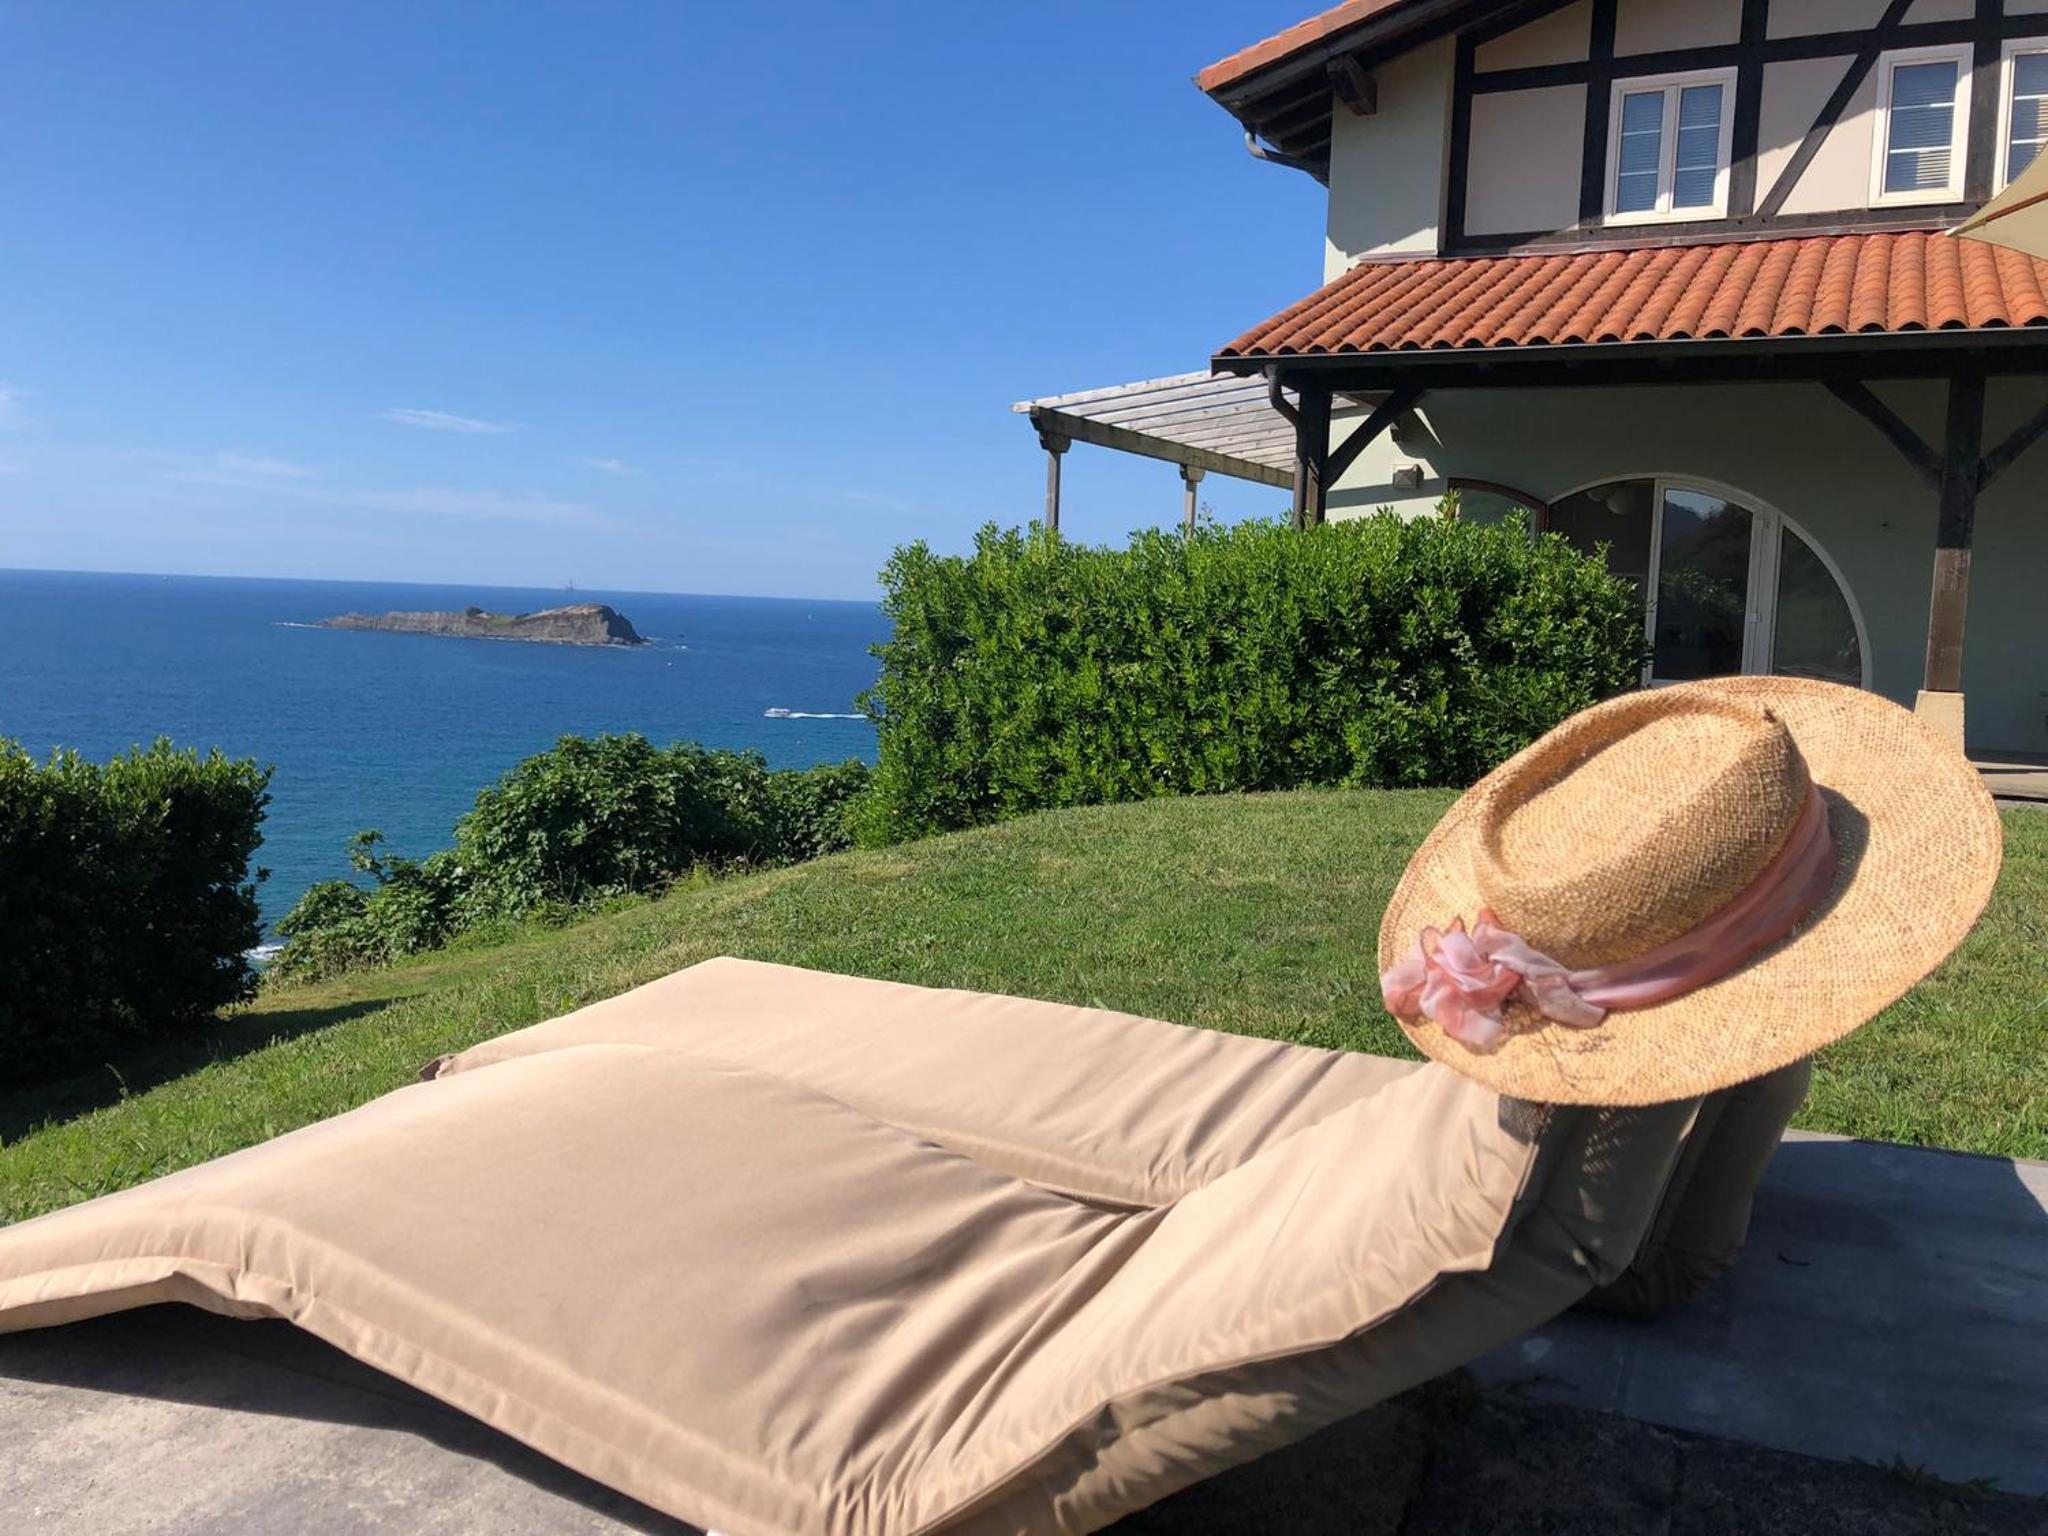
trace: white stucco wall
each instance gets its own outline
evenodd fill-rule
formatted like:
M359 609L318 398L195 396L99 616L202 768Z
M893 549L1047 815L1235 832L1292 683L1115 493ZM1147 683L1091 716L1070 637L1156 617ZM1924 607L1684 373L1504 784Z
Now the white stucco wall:
M1454 44L1447 38L1413 52L1375 72L1380 100L1376 114L1362 119L1340 106L1333 111L1325 276L1332 279L1364 256L1439 252L1450 129Z
M1843 113L1791 191L1783 208L1787 215L1861 208L1869 205L1878 85L1875 69L1862 80ZM1767 195L1792 160L1805 135L1850 65L1844 58L1776 62L1765 67L1759 117L1758 199Z
M1332 516L1357 515L1388 503L1410 514L1432 508L1447 474L1501 481L1547 501L1607 479L1667 475L1721 482L1784 514L1823 547L1839 568L1869 630L1873 686L1909 706L1922 680L1937 498L1874 431L1815 384L1750 385L1613 390L1449 391L1425 396L1423 411L1434 438L1423 461L1430 476L1421 492L1390 492L1391 466L1419 459L1383 439L1332 492ZM1965 660L1968 738L1973 746L2048 753L2048 603L2041 591L2048 568L2048 445L2038 445L1983 496L1978 514ZM1943 423L1943 385L1917 382L1878 386L1878 392L1929 441L1939 441ZM1992 381L1985 439L1993 445L2040 403L2039 383Z
M1740 37L1742 0L1618 0L1616 11L1615 49L1617 56L1735 43Z
M1565 230L1575 225L1579 214L1581 167L1585 129L1585 85L1568 85L1477 96L1472 103L1469 144L1465 230L1470 235Z
M1481 71L1538 66L1585 60L1590 52L1592 0L1579 0L1476 47L1474 65Z

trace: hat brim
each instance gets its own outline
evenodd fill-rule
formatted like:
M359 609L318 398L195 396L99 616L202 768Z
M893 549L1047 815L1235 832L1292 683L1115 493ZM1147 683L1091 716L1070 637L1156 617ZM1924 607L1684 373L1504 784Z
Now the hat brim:
M1839 857L1832 890L1789 937L1715 982L1651 1008L1615 1013L1590 1030L1560 1026L1515 1002L1504 1011L1509 1035L1493 1054L1475 1052L1423 1017L1397 1020L1422 1053L1509 1096L1542 1103L1635 1106L1669 1102L1731 1086L1792 1063L1855 1030L1930 973L1966 937L1990 898L2002 858L2002 831L1996 808L1971 763L1907 711L1875 694L1809 679L1734 677L1681 685L1768 707L1788 727L1826 804ZM1414 855L1385 912L1378 944L1382 971L1410 952L1422 927L1473 919L1481 903L1469 854L1479 802L1494 780L1515 770L1519 757L1497 769L1453 805Z

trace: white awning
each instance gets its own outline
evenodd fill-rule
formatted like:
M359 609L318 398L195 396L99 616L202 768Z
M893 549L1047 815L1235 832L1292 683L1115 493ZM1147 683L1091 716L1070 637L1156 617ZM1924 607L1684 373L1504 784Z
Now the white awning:
M1016 403L1012 410L1028 416L1042 437L1088 443L1284 489L1292 485L1295 459L1295 428L1270 404L1265 379L1192 373Z

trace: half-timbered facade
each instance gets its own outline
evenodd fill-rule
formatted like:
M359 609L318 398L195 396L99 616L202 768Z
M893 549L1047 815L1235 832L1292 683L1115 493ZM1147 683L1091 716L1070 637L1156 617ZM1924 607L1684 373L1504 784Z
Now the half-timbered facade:
M2048 0L1352 0L1203 71L1200 86L1241 121L1252 152L1329 186L1323 288L1217 351L1215 369L1266 383L1273 409L1295 428L1295 516L1305 523L1387 505L1421 511L1455 487L1472 517L1515 505L1608 558L1643 590L1652 683L1731 671L1797 671L1877 688L1962 734L1976 747L2048 753L2048 449L2028 451L2048 430L2048 265L1945 233L2030 165L2048 138Z

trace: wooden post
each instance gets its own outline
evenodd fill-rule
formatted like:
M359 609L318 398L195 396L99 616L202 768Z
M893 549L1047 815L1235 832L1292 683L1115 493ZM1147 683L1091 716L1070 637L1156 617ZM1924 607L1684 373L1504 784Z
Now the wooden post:
M1296 465L1292 522L1297 530L1320 525L1325 519L1327 499L1326 470L1328 457L1332 399L1329 389L1304 383L1299 388L1299 403L1296 419Z
M1192 534L1196 526L1198 511L1198 485L1206 473L1204 469L1184 464L1180 468L1180 474L1185 488L1184 505L1184 527L1186 532Z
M1981 370L1970 368L1950 378L1945 443L1941 461L1940 504L1931 591L1924 682L1925 693L1962 694L1962 665L1976 504L1982 456L1985 379Z
M1059 529L1061 506L1061 469L1062 457L1071 446L1071 439L1063 435L1040 430L1039 439L1047 454L1047 473L1044 524L1048 532L1056 533Z

